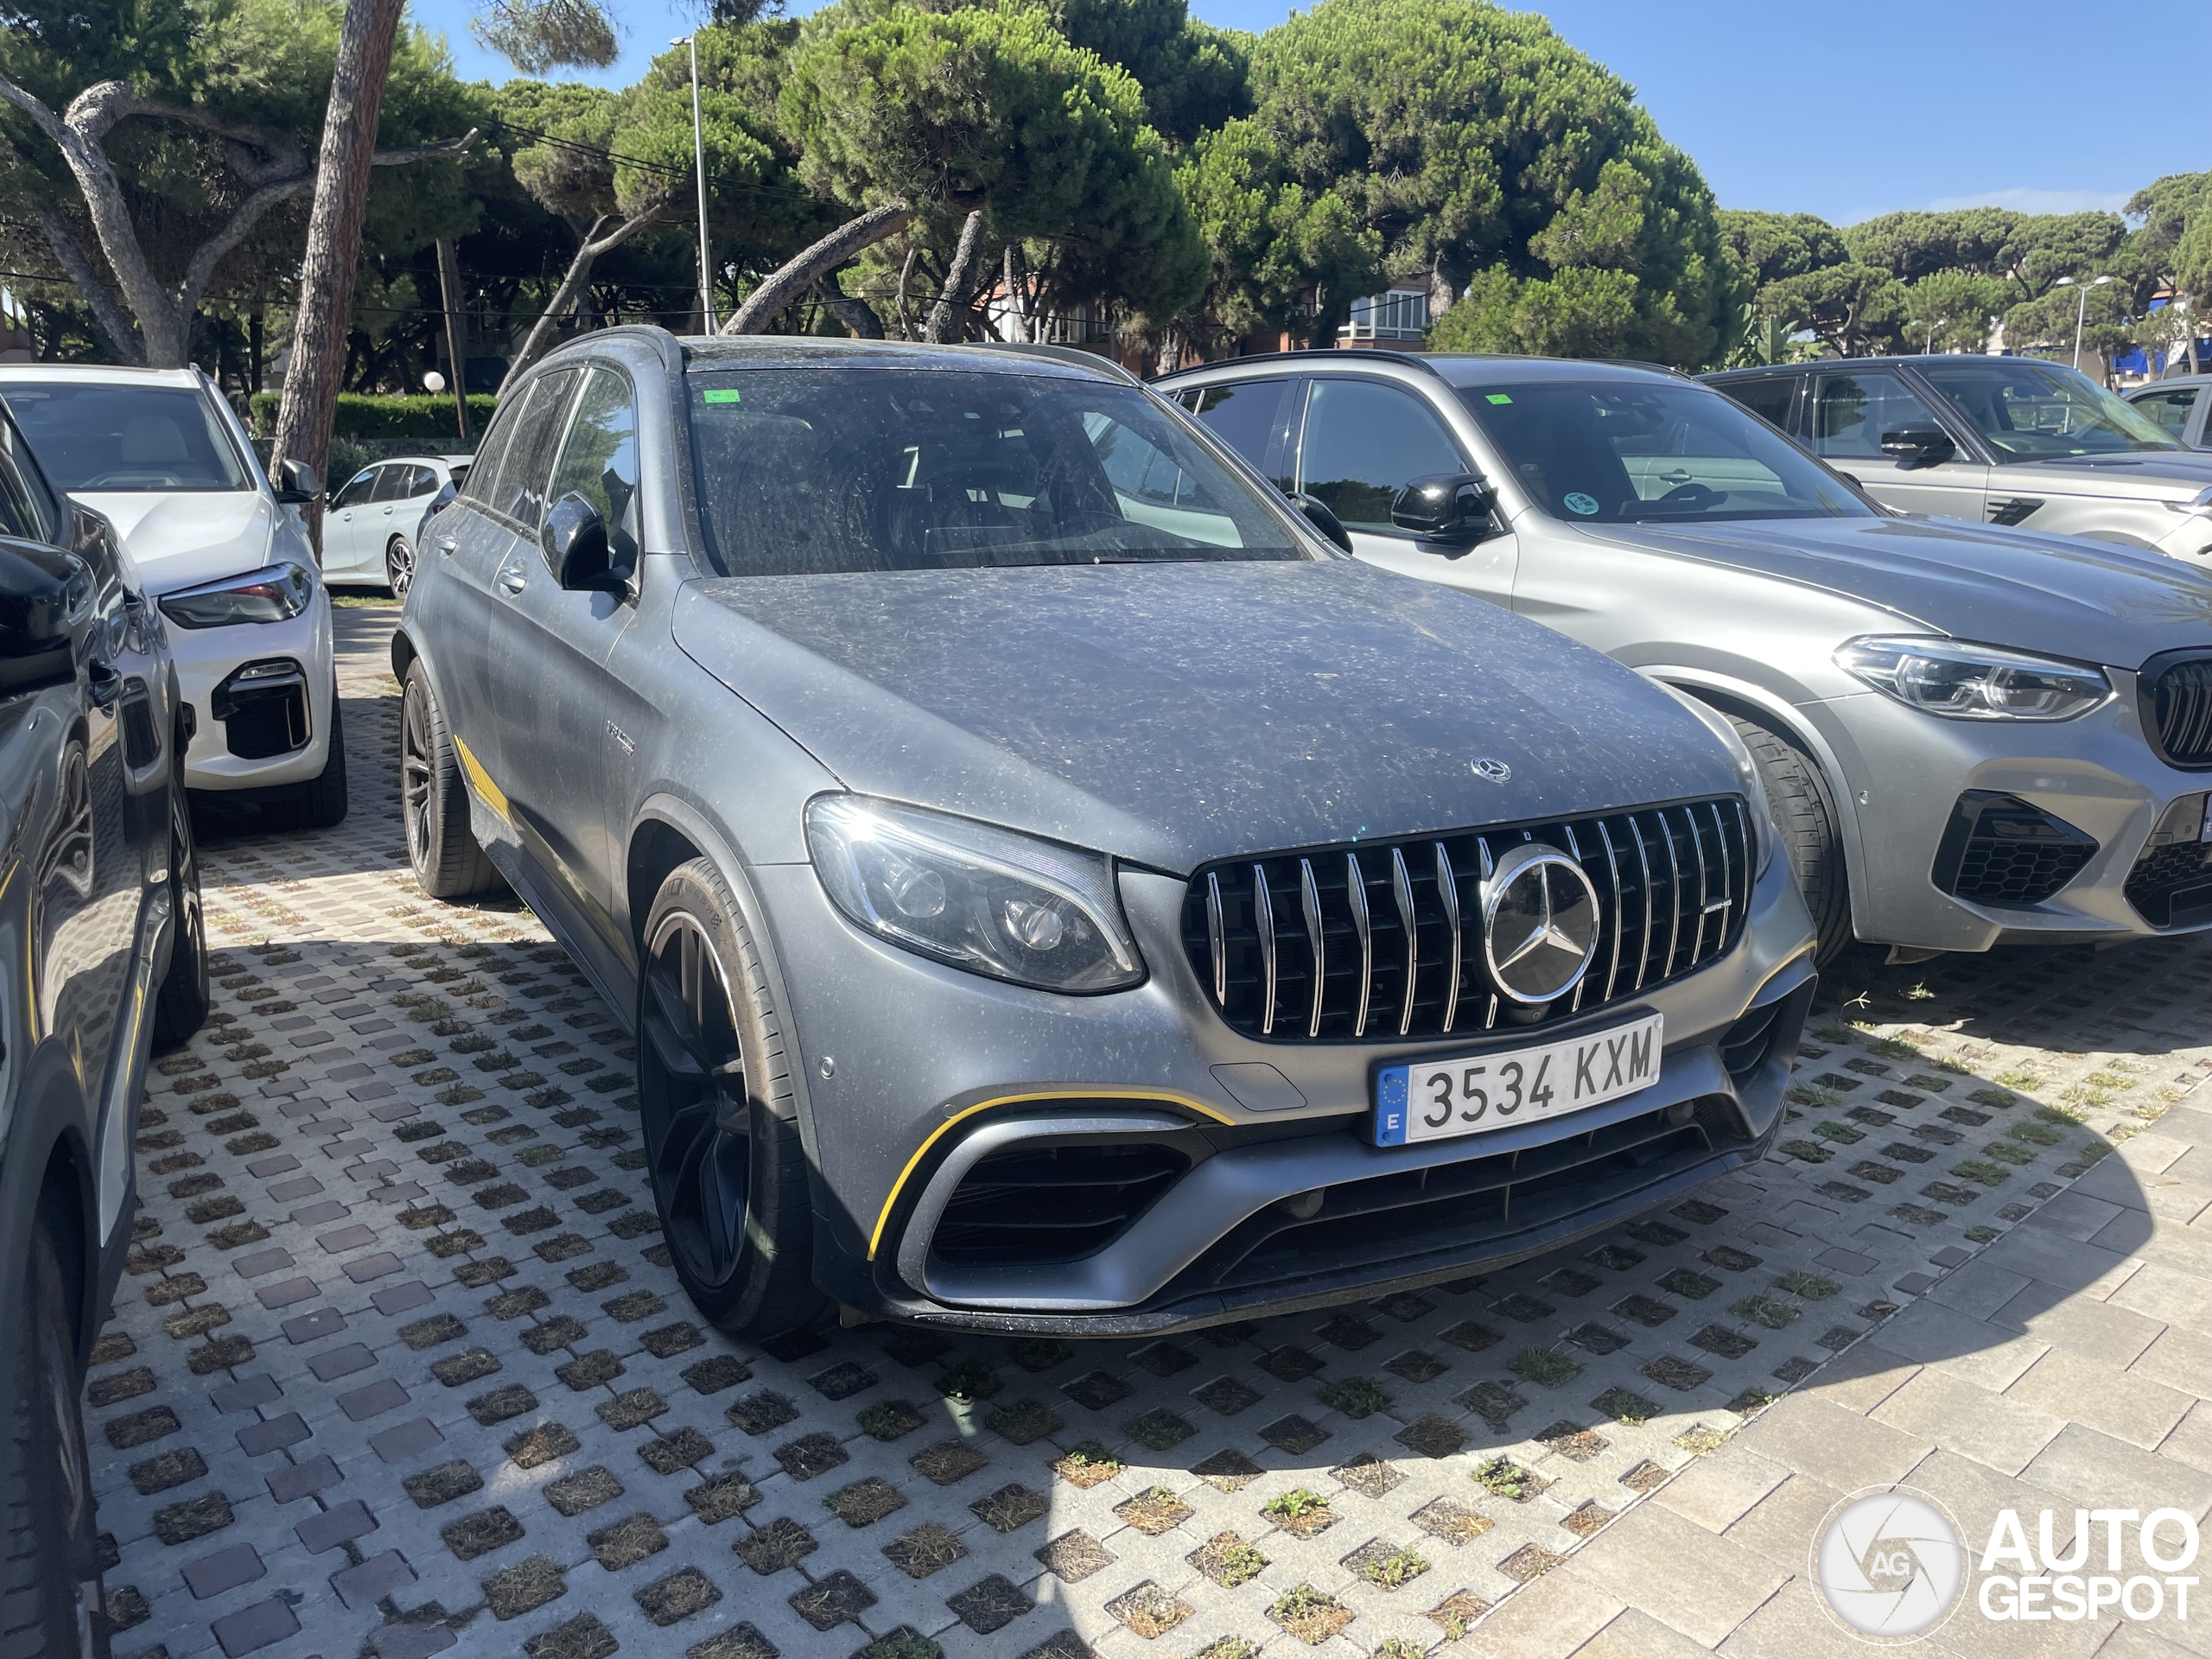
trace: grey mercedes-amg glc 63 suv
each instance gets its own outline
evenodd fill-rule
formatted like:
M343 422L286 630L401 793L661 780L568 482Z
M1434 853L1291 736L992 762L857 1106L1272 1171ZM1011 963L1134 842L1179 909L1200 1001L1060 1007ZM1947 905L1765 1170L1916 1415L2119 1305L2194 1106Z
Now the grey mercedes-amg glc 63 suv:
M682 341L655 329L610 329L556 352L505 399L459 500L435 522L396 638L408 848L426 890L455 899L507 879L636 1027L638 1101L656 1198L677 1268L702 1313L734 1332L787 1329L831 1299L862 1313L976 1327L1101 1335L1160 1331L1414 1286L1554 1248L1758 1158L1780 1128L1785 1077L1814 989L1809 918L1777 846L1755 766L1724 723L1587 649L1481 601L1349 560L1186 416L1097 359L1067 353L776 340Z

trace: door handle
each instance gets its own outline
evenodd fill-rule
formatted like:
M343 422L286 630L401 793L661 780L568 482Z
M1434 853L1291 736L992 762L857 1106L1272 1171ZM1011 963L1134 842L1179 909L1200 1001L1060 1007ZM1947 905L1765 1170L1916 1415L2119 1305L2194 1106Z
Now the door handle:
M122 671L112 664L103 660L94 659L87 664L88 696L93 706L102 709L111 709L122 694L124 680Z
M496 584L503 593L512 597L518 595L524 590L528 575L526 566L519 560L512 560L499 568L495 577Z
M457 550L457 539L449 534L435 537L434 544L442 554L449 556Z

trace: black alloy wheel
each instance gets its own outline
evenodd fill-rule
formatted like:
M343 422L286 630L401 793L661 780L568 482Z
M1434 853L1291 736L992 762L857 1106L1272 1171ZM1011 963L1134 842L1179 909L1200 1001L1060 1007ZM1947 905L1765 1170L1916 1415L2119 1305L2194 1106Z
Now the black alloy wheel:
M416 563L415 547L407 537L393 537L388 544L385 559L388 585L395 599L404 601L413 578Z
M499 878L471 829L467 791L453 743L423 667L418 663L410 665L404 690L400 748L403 820L410 865L418 883L429 896L442 900L481 894L497 885Z
M736 1271L742 1241L751 1173L751 1135L747 1118L745 1061L720 964L697 918L678 910L664 915L648 946L643 1012L659 1085L645 1125L654 1183L669 1244L693 1280L709 1288L721 1289Z
M770 1000L760 956L728 886L710 861L700 858L680 867L665 880L646 918L641 942L636 1027L638 1097L655 1202L676 1272L699 1312L724 1331L758 1338L783 1333L812 1319L823 1302L810 1277L812 1217L808 1173L785 1040Z

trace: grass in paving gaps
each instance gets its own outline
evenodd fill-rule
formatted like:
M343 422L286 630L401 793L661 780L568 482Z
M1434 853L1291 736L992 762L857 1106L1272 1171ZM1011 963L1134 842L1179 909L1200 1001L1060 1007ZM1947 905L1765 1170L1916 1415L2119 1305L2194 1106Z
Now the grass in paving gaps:
M1696 1456L1706 1456L1726 1443L1728 1437L1724 1432L1700 1425L1675 1437L1674 1444Z
M1088 1488L1113 1478L1122 1471L1125 1465L1108 1452L1100 1442L1094 1440L1083 1442L1070 1451L1052 1465L1055 1472L1077 1488Z
M1186 1557L1188 1563L1220 1586L1232 1589L1258 1576L1270 1563L1270 1558L1252 1544L1244 1541L1232 1530L1218 1534Z
M1841 1286L1837 1282L1805 1270L1794 1270L1782 1275L1777 1281L1777 1287L1808 1300L1825 1300L1840 1293Z
M1509 1363L1509 1369L1522 1376L1541 1386L1554 1388L1564 1386L1580 1374L1581 1368L1578 1362L1559 1348L1531 1348L1516 1354Z
M1395 1590L1428 1571L1430 1564L1411 1548L1402 1548L1388 1554L1373 1557L1362 1561L1357 1569L1363 1579L1384 1589Z
M1984 1185L1994 1187L2010 1179L2010 1172L2002 1166L1985 1161L1967 1160L1951 1166L1951 1173L1962 1179L1974 1180Z
M1730 1305L1730 1311L1740 1318L1769 1329L1777 1330L1783 1329L1799 1317L1801 1310L1792 1304L1764 1294L1761 1294L1744 1298Z
M2005 1132L2007 1135L2016 1140L2044 1147L2056 1146L2064 1139L2063 1132L2047 1121L2031 1119L2009 1125Z
M1471 1472L1471 1479L1494 1495L1518 1502L1531 1495L1535 1478L1507 1459L1499 1456L1482 1463Z
M1268 1609L1268 1617L1298 1640L1318 1647L1352 1623L1354 1613L1333 1598L1310 1584L1300 1584Z
M1348 1417L1356 1420L1364 1419L1389 1404L1391 1397L1376 1379L1355 1376L1343 1379L1324 1385L1319 1392L1322 1403Z

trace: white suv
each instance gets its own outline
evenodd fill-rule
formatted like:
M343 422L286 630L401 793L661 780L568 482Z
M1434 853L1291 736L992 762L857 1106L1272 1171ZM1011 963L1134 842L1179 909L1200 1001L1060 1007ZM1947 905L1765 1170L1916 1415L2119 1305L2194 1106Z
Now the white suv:
M198 371L46 365L0 365L0 396L52 482L111 520L165 620L194 734L186 758L186 784L197 791L247 791L304 827L328 827L345 817L347 798L329 601L305 534L289 506L310 500L316 480L299 467L283 492L272 487L233 411Z

